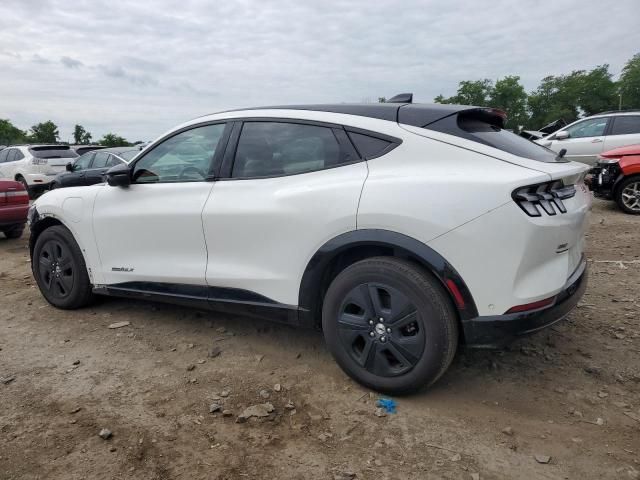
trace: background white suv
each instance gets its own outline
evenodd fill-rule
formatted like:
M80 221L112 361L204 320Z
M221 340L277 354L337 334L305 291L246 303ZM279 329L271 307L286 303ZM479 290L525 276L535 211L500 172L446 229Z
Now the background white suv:
M57 174L65 171L66 164L74 160L78 155L68 145L23 145L8 147L0 151L0 177L20 181L31 195L48 189L49 184Z
M605 113L578 120L535 142L557 152L566 148L566 159L577 161L590 165L594 165L599 154L618 147L640 143L640 111L625 111Z
M340 366L356 380L379 391L402 393L433 383L447 370L459 343L489 347L561 320L575 305L586 287L586 263L583 255L584 233L591 197L583 182L587 166L558 160L555 153L502 129L505 114L492 109L446 105L419 105L408 103L318 105L242 110L205 116L184 124L162 136L130 163L109 169L106 184L53 190L36 201L30 212L32 270L44 298L59 308L78 308L87 304L95 293L160 300L271 319L297 325L322 328L327 344Z

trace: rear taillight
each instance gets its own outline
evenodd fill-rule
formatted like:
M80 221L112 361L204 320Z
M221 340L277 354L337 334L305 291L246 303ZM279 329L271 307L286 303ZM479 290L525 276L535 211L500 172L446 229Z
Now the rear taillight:
M34 165L45 165L48 163L46 158L40 158L33 156L31 162Z
M521 209L528 215L532 217L538 217L542 215L541 210L551 216L561 213L566 213L567 210L562 200L574 197L576 192L574 185L565 186L561 180L522 187L517 189L512 193L512 197Z
M3 204L16 205L28 204L29 200L28 193L24 190L19 191L0 192L0 198Z

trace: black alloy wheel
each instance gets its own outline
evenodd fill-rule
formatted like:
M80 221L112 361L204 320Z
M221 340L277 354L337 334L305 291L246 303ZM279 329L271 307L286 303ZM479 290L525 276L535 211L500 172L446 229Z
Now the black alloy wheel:
M343 346L354 361L374 375L386 377L400 375L412 369L421 357L425 347L425 333L418 320L418 313L415 305L400 291L384 283L364 283L358 285L348 293L342 305L338 323L339 334Z
M327 345L339 366L351 377L365 386L385 393L404 394L432 384L445 373L456 352L458 340L458 319L451 299L438 279L419 265L395 257L373 257L349 265L334 278L325 294L322 310L322 327Z
M55 239L50 239L45 242L39 252L38 265L38 271L42 284L48 291L50 295L59 299L63 299L69 296L73 290L76 274L72 260L70 249L61 242Z

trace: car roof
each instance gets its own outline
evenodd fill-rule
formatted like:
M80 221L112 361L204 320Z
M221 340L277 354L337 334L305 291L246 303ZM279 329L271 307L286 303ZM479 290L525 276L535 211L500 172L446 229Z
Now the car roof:
M466 105L440 104L389 103L341 103L333 104L285 105L256 107L230 110L218 113L267 110L299 110L336 113L353 115L391 121L414 126L422 127L448 116L462 111L486 108Z

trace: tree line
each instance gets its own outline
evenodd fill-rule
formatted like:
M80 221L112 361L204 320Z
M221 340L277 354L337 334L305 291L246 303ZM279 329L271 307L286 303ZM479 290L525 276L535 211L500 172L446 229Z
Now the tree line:
M10 120L6 119L0 119L0 145L6 145L26 143L30 143L51 144L60 143L60 137L58 128L56 124L50 120L33 125L28 131L21 130L12 124ZM113 133L107 133L101 139L97 140L97 144L109 147L129 146L143 142L140 141L131 143L121 136ZM74 144L83 145L87 145L92 143L92 134L85 129L82 125L75 125L73 134Z
M589 71L579 70L563 75L545 77L534 91L527 94L518 76L507 76L494 82L489 79L459 81L456 95L446 98L439 94L433 101L437 103L489 106L505 110L508 116L507 128L518 130L523 129L536 130L557 119L563 119L569 123L583 117L610 110L629 109L640 109L640 52L627 62L622 70L618 80L614 81L607 64L601 65Z

